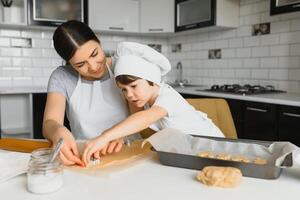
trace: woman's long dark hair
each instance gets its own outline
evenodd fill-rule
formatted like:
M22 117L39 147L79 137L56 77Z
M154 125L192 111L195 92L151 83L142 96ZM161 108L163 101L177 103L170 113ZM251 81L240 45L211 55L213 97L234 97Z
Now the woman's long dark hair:
M56 51L64 60L68 62L73 56L78 48L85 43L91 40L93 40L99 43L100 43L99 39L97 37L90 27L82 22L74 20L70 20L58 26L53 35L53 37L54 47Z

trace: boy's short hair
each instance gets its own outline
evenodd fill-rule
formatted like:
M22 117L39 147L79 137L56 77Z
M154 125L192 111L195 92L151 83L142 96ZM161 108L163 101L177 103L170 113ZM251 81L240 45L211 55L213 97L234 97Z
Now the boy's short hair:
M140 78L135 76L129 75L120 75L115 78L117 83L120 83L124 85L127 85L139 79L142 79ZM149 84L151 86L155 85L154 84L153 82L146 80Z

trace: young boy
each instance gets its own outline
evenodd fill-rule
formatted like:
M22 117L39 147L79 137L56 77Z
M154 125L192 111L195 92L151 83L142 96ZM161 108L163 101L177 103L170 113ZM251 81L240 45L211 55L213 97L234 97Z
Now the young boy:
M117 60L114 71L117 85L122 91L129 104L136 112L121 122L115 125L111 128L105 131L99 136L89 141L86 146L83 156L83 161L87 164L90 157L99 158L99 152L109 141L135 133L149 127L154 130L158 131L168 127L180 130L187 134L204 135L208 136L225 137L216 125L208 118L206 114L196 110L176 91L170 86L161 82L161 76L166 74L171 68L169 61L161 54L147 46L135 43L121 43L118 48L119 52L116 53L120 56ZM125 48L129 46L133 50L132 45L143 51L129 52Z

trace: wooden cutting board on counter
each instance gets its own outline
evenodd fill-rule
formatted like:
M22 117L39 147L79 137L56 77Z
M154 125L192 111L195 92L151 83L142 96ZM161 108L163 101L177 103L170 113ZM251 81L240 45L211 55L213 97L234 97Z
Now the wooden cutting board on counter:
M45 148L50 146L50 143L47 141L36 140L26 139L5 138L4 138L0 139L0 149L11 151L15 151L19 152L30 153L34 150L40 148Z
M144 140L137 140L133 142L128 146L124 145L121 151L117 153L114 153L103 156L101 156L100 164L92 166L89 166L85 168L77 166L65 167L68 169L88 174L93 175L103 175L104 171L107 176L107 171L113 171L123 169L135 164L137 162L146 158L152 157L153 153L150 149L151 145L147 142L142 149L141 145ZM50 143L46 141L26 139L4 138L0 140L0 149L11 151L30 153L34 150L40 148L45 148L50 146Z
M145 140L137 140L133 142L128 146L124 145L121 151L117 153L114 153L106 155L100 157L100 164L94 165L89 165L89 166L85 168L78 166L73 166L67 167L68 169L85 174L95 176L102 176L100 177L111 175L113 172L120 171L135 165L139 162L145 159L148 159L153 157L154 153L151 149L151 145L148 143L145 144L143 148L141 147L142 143Z

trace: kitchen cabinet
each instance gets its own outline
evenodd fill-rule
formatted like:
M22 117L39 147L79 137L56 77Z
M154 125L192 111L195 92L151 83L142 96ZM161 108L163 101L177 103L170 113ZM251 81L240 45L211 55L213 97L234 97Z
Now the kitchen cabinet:
M90 27L95 30L102 31L108 31L129 32L136 32L136 33L140 31L139 23L140 13L140 0L90 0L88 4L89 11L89 15L88 20Z
M32 93L33 115L33 135L34 139L40 139L44 138L42 134L42 129L43 119L46 102L47 97L47 93L34 93L33 95ZM64 124L70 131L70 129L69 122L65 113Z
M280 140L285 141L289 141L300 146L300 131L299 133L300 127L300 107L288 106L279 106L278 109L278 136Z
M244 123L243 128L242 137L246 139L269 140L267 141L278 140L278 138L276 132L276 124L277 126L276 119L276 106L272 104L261 103L253 102L248 102L246 101L244 105L244 115L243 119Z
M27 0L3 0L3 4L1 0L0 7L0 24L3 25L27 25ZM12 2L11 4L9 3Z
M157 0L151 0L153 1L145 0L141 0L141 18L140 16L141 32L144 33L149 33L170 32L174 32L174 0L163 0L165 1Z
M300 107L273 104L269 103L262 103L250 101L231 99L226 99L229 105L235 125L238 137L238 138L247 139L263 140L272 141L288 141L300 147L300 136L299 132L300 128ZM184 98L213 98L205 96L181 93Z

